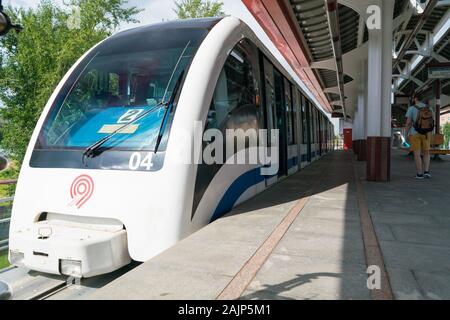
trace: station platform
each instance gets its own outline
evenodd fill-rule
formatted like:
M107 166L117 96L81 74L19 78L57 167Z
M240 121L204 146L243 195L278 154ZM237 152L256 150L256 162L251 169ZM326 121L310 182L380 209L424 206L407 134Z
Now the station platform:
M450 195L447 191L450 187L450 158L432 164L433 179L417 181L412 178L415 164L402 153L394 150L392 156L392 181L388 183L371 183L365 181L365 165L355 161L352 151L334 151L310 166L236 208L226 216L207 226L166 251L122 276L90 295L88 299L346 299L450 299L450 211L448 207ZM380 271L380 281L371 282L372 286L368 286L368 266L376 265Z

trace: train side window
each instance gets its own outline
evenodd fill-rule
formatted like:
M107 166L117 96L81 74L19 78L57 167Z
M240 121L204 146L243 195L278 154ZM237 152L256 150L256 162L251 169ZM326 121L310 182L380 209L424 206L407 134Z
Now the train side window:
M320 114L316 108L315 107L316 121L316 143L319 143L320 142L319 137L320 139Z
M321 115L320 111L317 111L317 130L318 138L318 142L320 142L322 129L321 124L322 126L321 119Z
M324 131L323 124L323 116L319 111L319 140L322 145L324 141L323 133Z
M298 143L297 123L298 103L298 99L295 86L291 85L291 94L292 98L291 111L292 131L292 144L294 145Z
M300 108L301 122L302 140L302 144L306 144L307 139L306 134L306 103L304 95L301 92L300 95L300 102L301 104Z
M322 129L323 131L322 124L322 114L318 109L317 112L317 142L321 142L322 136Z
M295 123L296 134L295 136L297 145L298 144L303 144L303 124L302 103L301 92L295 87L293 87L295 100L294 98L295 104Z
M316 115L315 111L316 111L312 103L310 101L309 103L310 107L311 121L311 131L312 143L316 144L315 143L317 142L316 137Z
M314 138L315 143L318 143L318 138L317 131L318 133L317 111L315 105L314 106L311 102L311 107L313 111L314 117Z
M287 135L288 145L293 145L295 140L294 135L294 129L293 108L293 103L292 96L291 83L286 79L284 79L285 101L286 108L287 128Z
M222 130L239 128L248 129L251 127L258 129L257 99L259 87L256 75L259 71L257 69L257 49L247 40L245 40L236 46L230 54L221 72L215 88L207 120L206 129L215 128Z

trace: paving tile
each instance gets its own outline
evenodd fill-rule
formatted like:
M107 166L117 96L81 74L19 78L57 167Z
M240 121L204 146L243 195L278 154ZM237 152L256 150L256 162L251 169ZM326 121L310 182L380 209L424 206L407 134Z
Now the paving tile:
M245 263L254 253L258 248L258 246L239 241L224 241L211 239L207 239L203 238L188 238L182 245L171 247L166 253L154 258L155 262L166 265L178 265L195 270L207 272L213 274L218 274L230 276L235 276Z
M450 234L448 229L444 228L424 226L394 225L391 229L395 237L399 241L417 243L422 244L426 244L443 246L447 246L450 253Z
M322 219L341 220L345 219L346 220L350 220L359 221L359 211L355 209L339 208L326 208L307 206L301 212L301 218L315 218Z
M101 290L91 294L88 298L94 300L98 299L109 300L196 300L213 299L218 296L226 285L231 281L231 277L203 272L204 271L194 270L187 268L181 264L173 265L159 264L154 262L150 264L143 264L132 271L114 281Z
M347 209L358 209L358 206L356 201L339 200L321 200L312 198L309 202L307 206L316 207L328 208Z
M416 280L414 275L411 270L399 268L389 268L388 266L387 270L389 277L390 284L395 298L399 300L421 300L425 297L422 295L420 287Z
M437 219L430 215L426 214L418 214L394 212L380 212L374 211L376 212L371 211L370 213L372 219L375 224L379 224L379 223L392 225L413 226L415 225L420 226L427 226L438 227L439 225Z
M350 262L361 264L365 263L364 247L362 241L354 241L353 239L343 238L327 237L326 235L320 234L290 231L285 236L274 251L275 253L289 255L293 255L303 257L316 258L331 261L335 263Z
M361 229L359 221L351 220L345 220L323 219L300 217L292 224L292 230L296 232L303 233L311 233L321 235L328 237L348 238L357 241L362 241L362 236Z
M340 263L335 263L325 260L273 254L268 260L248 288L253 292L252 297L274 295L286 298L299 299L370 299L370 293L367 287L367 276L364 265Z
M391 229L390 225L386 224L382 224L378 223L379 224L375 224L374 227L377 237L379 241L382 240L392 241L396 240L396 239Z
M450 273L431 273L420 271L414 271L415 276L420 287L426 299L439 300L450 300Z
M384 258L385 264L389 267L393 267L426 271L431 272L450 272L450 259L449 248L440 246L430 245L424 245L400 242L398 241L380 241L380 245Z

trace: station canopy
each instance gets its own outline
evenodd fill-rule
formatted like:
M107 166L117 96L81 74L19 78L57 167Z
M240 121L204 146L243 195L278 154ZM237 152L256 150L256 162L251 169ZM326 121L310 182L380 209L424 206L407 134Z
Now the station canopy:
M371 32L367 23L368 14L360 9L364 3L366 9L371 3L376 4L378 0L242 0L287 60L328 112L340 113L351 120L358 104L358 91L365 76L361 71L368 58L369 38ZM442 67L450 62L450 0L381 0L395 2L392 15L393 23L393 74L392 85L395 96L406 97L417 91L429 93L435 89L435 78L429 78L429 65L436 65ZM450 79L445 78L440 82L442 93L442 107L450 103ZM393 107L405 108L406 99L400 100Z

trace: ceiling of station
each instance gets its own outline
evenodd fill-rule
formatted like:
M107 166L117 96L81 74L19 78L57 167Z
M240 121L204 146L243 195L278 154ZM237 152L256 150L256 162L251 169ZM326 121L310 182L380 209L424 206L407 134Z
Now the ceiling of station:
M397 0L395 1L394 12L394 18L398 17L403 11L405 7L405 5L411 0Z
M425 56L417 66L411 72L411 76L415 79L407 79L401 83L398 89L400 94L410 95L416 91L426 92L431 90L435 82L428 79L428 74L427 65L431 63L446 62L450 62L450 29L448 29L438 42L434 46L432 51L440 56L440 61L432 56ZM448 14L450 9L450 5L441 5L435 7L427 18L420 33L416 34L416 38L420 46L424 45L427 39L426 32L429 32L431 37L435 35L434 31L443 21ZM407 52L403 57L399 64L401 70L406 70L416 58L416 53L419 49L416 42L412 42ZM413 30L415 26L419 23L420 15L414 15L407 23L406 30ZM450 79L446 79L442 81L442 94L450 95ZM409 0L397 0L396 5L404 10L408 4ZM400 74L400 70L397 67L393 71L394 76ZM396 49L400 48L403 42L399 41L397 44Z
M335 54L330 29L325 0L285 0L291 7L305 43L306 54L311 64L322 62L335 59ZM359 14L345 5L338 4L338 23L340 38L340 51L344 55L356 50L367 42L369 33ZM395 49L400 51L409 35L420 22L421 16L412 6L411 0L395 0L394 13L393 19L404 19L393 32L401 34L395 41ZM427 40L426 32L432 33L442 21L450 9L450 5L441 2L432 9L421 30L415 35L419 45L423 46ZM402 93L409 94L417 89L426 90L428 85L431 81L427 79L428 75L426 67L428 63L438 62L434 57L425 57L414 69L412 73L413 77L419 80L424 89L417 85L417 81L406 79L399 88ZM339 84L339 75L335 68L328 68L316 67L314 72L323 89L336 88ZM398 66L393 69L393 73L397 75L403 70L417 57L413 51L419 51L416 41L412 41L399 61ZM349 103L350 115L356 104L354 95L357 84L353 85L353 91L349 93L347 87L353 80L348 74L351 66L344 64L345 104ZM449 30L435 46L434 51L440 55L440 60L450 61L450 30ZM342 109L339 92L332 90L327 90L326 96L333 108L337 110ZM444 80L442 85L444 94L450 90L450 80ZM408 16L403 13L408 10L413 13Z
M320 101L327 111L335 111L352 118L357 109L359 93L363 88L367 74L363 71L368 62L369 32L365 22L367 14L365 5L373 2L358 0L242 0L260 23L288 61L297 71L300 77ZM385 1L395 1L393 11L393 83L397 94L409 95L415 91L429 91L436 81L428 79L428 63L450 62L450 29L447 24L450 19L450 0L428 0L424 2L408 0L381 0ZM450 79L444 79L442 83L442 93L450 94Z
M328 59L333 57L332 42L330 36L325 8L323 0L291 0L290 2L294 13L308 46L310 57L313 61Z
M333 43L332 39L324 0L289 0L290 5L305 40L305 45L308 57L311 63L334 59ZM360 18L359 14L350 8L339 4L338 9L338 13L340 41L341 48L339 49L343 55L354 50L358 47L358 32L354 32L359 29ZM334 70L320 68L313 70L323 89L338 87L338 73ZM340 95L336 93L326 93L326 96L331 105L338 109L343 108L339 105ZM344 84L354 80L349 76L344 74ZM362 40L367 41L368 37L367 27Z
M343 54L347 53L357 48L358 44L358 36L357 29L358 31L360 17L359 14L352 9L342 5L339 5L339 23L340 29L341 43ZM369 36L366 28L365 30L365 36Z

